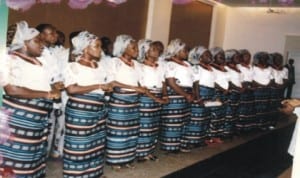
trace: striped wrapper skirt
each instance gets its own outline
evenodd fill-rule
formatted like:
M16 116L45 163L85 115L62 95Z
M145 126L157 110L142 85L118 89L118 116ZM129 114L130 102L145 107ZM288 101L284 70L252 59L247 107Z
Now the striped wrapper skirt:
M277 122L279 116L279 112L278 108L281 106L281 102L284 98L283 93L284 95L284 90L281 88L275 87L273 87L269 90L271 90L270 99L270 109L271 125L275 126Z
M65 129L63 163L63 170L64 178L99 178L103 174L104 156L105 141L106 137L105 128L105 123L107 115L104 102L104 96L100 94L92 93L80 95L75 95L69 96L66 106L65 113Z
M4 95L3 100L3 108L9 112L10 114L8 118L2 117L0 118L1 127L5 126L2 124L6 122L9 132L7 140L0 142L0 175L10 175L6 177L28 178L40 178L45 177L46 160L47 150L47 135L48 131L47 129L48 121L47 123L48 116L52 108L52 103L50 100L42 99L20 99ZM1 137L4 137L3 133L1 133Z
M137 157L145 157L152 154L154 152L157 142L159 130L159 126L161 110L161 105L152 99L145 95L141 95L143 96L140 96L140 106L139 110L140 118L140 129L137 148ZM161 93L153 91L149 91L157 97L161 97Z
M215 129L211 129L211 126L214 126L212 125L210 125L209 136L212 137L217 137L221 138L225 137L224 134L224 130L226 117L227 113L228 105L228 94L224 94L223 91L219 90L215 90L215 94L214 98L215 100L219 100L223 103L222 104L221 106L212 107L211 110L211 120L218 120L218 124L216 126L215 124Z
M265 128L271 125L270 110L270 94L271 90L270 88L260 87L258 88L256 88L254 92L255 102L256 121L257 127L260 128Z
M256 118L254 104L255 104L253 92L252 90L246 90L245 92L241 93L240 98L240 103L239 107L238 112L239 117L237 122L236 123L236 129L240 131L249 131L255 129L257 124L255 121L256 121L255 116Z
M129 163L133 161L136 157L136 153L139 130L140 125L139 120L139 95L135 92L113 92L110 98L109 107L108 117L107 122L107 138L106 159L107 163L113 165L120 165Z
M235 90L231 90L229 94L228 95L228 100L225 120L224 129L224 136L225 138L232 137L234 134L236 130L235 126L239 116L238 111L240 100L240 94L239 92Z
M179 95L173 90L168 86L167 92L168 90L169 103L162 106L161 124L161 128L159 136L160 145L162 150L169 151L178 151L182 148L186 148L188 144L188 140L186 137L186 127L190 120L190 105L183 96ZM191 93L191 88L183 88L186 92Z
M187 126L186 132L185 134L188 140L189 144L195 144L195 145L199 144L203 144L207 136L209 129L209 125L211 117L211 115L210 108L204 106L196 103L192 103L191 106L191 117L190 121ZM199 89L199 94L202 100L212 100L213 97L215 92L214 88L204 87L206 86L200 86Z

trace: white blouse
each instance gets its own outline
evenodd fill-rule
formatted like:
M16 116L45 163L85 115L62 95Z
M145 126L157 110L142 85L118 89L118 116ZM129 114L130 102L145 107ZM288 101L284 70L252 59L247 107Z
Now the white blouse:
M82 65L80 63L76 62L71 62L73 63L68 63L67 67L64 73L65 80L64 83L66 87L73 84L77 84L81 86L85 86L97 84L103 84L107 83L107 73L103 67L99 66L97 67L99 68L93 68ZM104 90L98 89L91 92L97 93L104 94Z
M256 66L254 66L253 69L253 80L260 84L265 85L269 84L269 83L273 78L272 71L271 67L265 68L263 69Z
M215 82L217 84L221 87L226 90L229 89L229 84L230 78L228 74L228 72L221 71L214 68L213 68L216 77Z
M108 62L107 60L107 64L109 67L108 71L109 75L108 81L112 81L114 80L119 82L125 84L133 86L138 86L138 84L140 76L139 76L141 64L134 60L132 60L134 64L134 66L129 66L119 59L120 58L114 57L116 58L111 58Z
M284 82L284 79L288 79L288 74L285 69L287 68L283 68L282 70L277 70L273 68L272 69L272 74L276 84L280 84L281 86Z
M181 86L182 87L191 87L193 86L194 78L193 70L191 66L188 62L184 61L184 63L188 66L184 66L171 61L166 64L166 73L165 77L168 78L175 78L176 80L177 85Z
M244 66L240 64L238 64L237 67L241 72L243 75L243 82L252 82L253 80L253 67L251 66L249 66L249 68Z
M5 76L4 81L1 82L4 84L9 84L21 87L29 88L29 89L41 91L50 91L51 89L50 85L49 80L48 81L49 76L47 72L45 64L41 61L43 65L42 66L29 63L17 56L13 55L8 55L7 58L7 68Z
M164 70L163 66L159 64L158 67L151 67L147 65L141 64L140 75L139 73L140 78L139 81L142 87L143 86L144 86L149 89L161 89L163 84L161 83L165 81L164 74Z
M229 79L235 86L242 87L243 75L241 72L238 72L232 69L227 66L225 66L226 71L227 70L229 77Z
M8 56L5 54L6 55L1 58L0 59L0 67L1 65L0 70L0 87L2 87L8 84L9 69Z
M63 74L64 71L68 63L69 57L69 49L67 49L62 46L54 46L56 47L52 48L49 49L52 54L54 57L55 61L53 61L53 65L57 65L56 71L52 71L54 72L58 72L53 74L52 73L53 79L55 82L60 81L64 81Z
M48 75L49 78L48 79L51 84L52 84L59 81L58 78L60 71L59 72L58 60L54 55L49 49L50 48L44 48L42 54L38 59L40 61L46 66L46 68Z
M197 80L199 81L199 85L208 87L213 88L215 87L216 74L215 74L214 70L211 71L204 68L199 65L195 65L193 66L194 76L194 80L197 81Z

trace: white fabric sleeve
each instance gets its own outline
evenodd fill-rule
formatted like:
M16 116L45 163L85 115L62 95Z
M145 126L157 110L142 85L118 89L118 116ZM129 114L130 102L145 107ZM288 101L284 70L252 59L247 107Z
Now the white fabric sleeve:
M64 71L64 80L65 78L64 84L67 88L69 85L76 84L76 73L78 73L78 69L76 65L76 63L69 63Z
M117 62L118 58L112 58L110 59L105 61L105 63L103 60L103 63L99 64L103 66L100 66L105 68L107 73L107 77L106 79L107 83L111 82L115 80L115 71L117 71Z
M282 72L283 74L283 79L288 79L288 69L285 67L284 67Z
M275 79L273 69L274 71L274 69L270 67L266 69L271 71L270 72L269 75L270 73L269 77L270 81L274 79Z
M1 65L0 70L0 87L6 86L9 82L9 69L10 69L8 57L7 55L4 55L3 58L0 58L0 67Z
M173 62L168 62L166 66L166 69L165 78L175 78L176 74L176 64L172 63Z
M200 81L201 75L201 70L198 66L194 65L195 66L192 66L193 82L198 81Z

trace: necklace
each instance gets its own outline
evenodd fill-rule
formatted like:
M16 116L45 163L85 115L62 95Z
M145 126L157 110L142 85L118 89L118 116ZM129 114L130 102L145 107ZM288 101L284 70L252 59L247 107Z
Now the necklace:
M92 59L92 61L84 59L85 58L81 58L78 62L83 65L86 66L93 68L97 68L98 66L98 64L94 61Z
M210 65L209 64L207 65L203 63L200 62L199 65L205 69L211 71L212 71L212 69Z
M127 65L131 67L134 67L134 62L131 60L129 60L121 56L120 58L121 60L122 61Z
M13 51L12 54L17 56L30 63L36 65L42 66L42 64L38 59L31 57L28 56L19 52L15 51Z
M148 66L156 68L157 66L158 68L158 64L155 62L151 62L147 60L143 60L145 61L143 63Z
M171 57L170 60L174 62L183 66L188 67L188 65L186 63L185 64L183 60L179 60L178 58Z
M219 65L214 63L210 64L213 65L211 66L220 71L226 72L226 70L223 65Z

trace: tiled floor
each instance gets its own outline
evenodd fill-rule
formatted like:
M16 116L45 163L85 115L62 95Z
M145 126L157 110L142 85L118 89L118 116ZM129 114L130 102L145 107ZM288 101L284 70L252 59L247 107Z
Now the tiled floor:
M245 135L240 136L235 138L231 141L227 141L222 144L217 146L209 147L198 148L193 150L189 153L171 154L166 154L159 150L158 149L156 154L159 158L159 162L154 162L152 161L140 163L135 163L136 167L135 169L131 169L125 168L117 172L112 170L109 166L105 166L104 171L106 177L109 178L156 178L161 177L177 170L188 166L197 162L213 156L219 153L244 143L261 135L267 133L265 132L263 133L256 133ZM62 162L58 160L49 160L47 168L47 178L62 178ZM278 125L278 128L295 121L294 117L289 118L281 120ZM287 170L282 174L280 178L290 178L290 170Z

